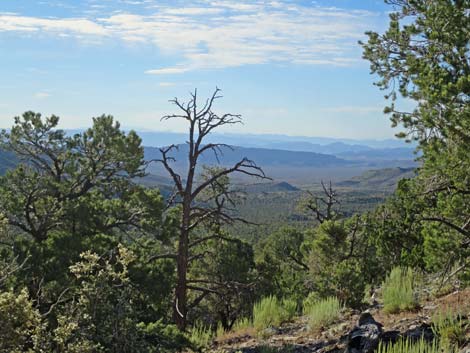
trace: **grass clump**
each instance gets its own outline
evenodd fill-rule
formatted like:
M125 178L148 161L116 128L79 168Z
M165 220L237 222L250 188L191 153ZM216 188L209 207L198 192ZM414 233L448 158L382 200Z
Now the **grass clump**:
M449 353L457 352L454 350L443 350L436 340L430 343L426 342L423 338L421 340L415 341L408 339L401 340L394 344L384 344L381 342L376 352L379 353L440 353L444 352Z
M384 311L388 313L397 313L401 311L411 310L416 308L418 304L415 296L414 281L414 274L411 268L402 269L397 267L393 269L383 284L383 289L382 296L383 294Z
M274 296L269 296L264 298L260 301L254 304L253 311L253 324L254 328L258 331L271 327L279 326L282 322L283 316L282 310L283 311L282 307L278 299Z
M320 328L331 324L338 320L341 312L342 306L339 300L335 297L329 297L323 300L313 301L308 301L304 302L304 314L308 316L309 326L311 330L316 330Z
M233 326L232 330L236 332L245 330L251 327L252 327L252 323L250 319L245 317L237 319Z
M257 332L268 328L280 326L283 322L291 320L295 316L297 308L297 302L288 299L280 300L274 296L269 296L256 303L253 308L253 326Z
M213 339L213 333L210 327L205 325L200 322L196 322L189 330L188 334L188 338L192 344L200 350L209 347Z
M296 316L297 312L297 306L298 308L297 301L296 301L292 299L283 299L282 302L282 307L284 311L284 320L282 321L289 321L293 319Z
M434 334L440 338L441 345L448 350L461 345L466 341L466 332L469 325L463 320L461 315L455 312L451 309L437 311L432 317L432 327Z
M224 336L226 332L226 331L223 326L221 322L218 322L216 332L216 338L220 338Z

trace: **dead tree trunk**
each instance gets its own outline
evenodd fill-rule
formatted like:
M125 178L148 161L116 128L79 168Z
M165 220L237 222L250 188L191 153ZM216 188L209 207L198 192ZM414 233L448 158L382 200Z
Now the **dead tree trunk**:
M177 250L176 254L168 254L164 256L176 259L177 271L177 281L175 289L174 308L173 316L175 322L180 330L184 330L186 326L188 310L192 305L188 305L188 290L196 290L202 292L204 296L214 291L208 288L188 286L188 275L191 259L201 255L194 255L190 253L192 246L209 240L223 237L219 235L213 235L191 241L192 230L202 223L212 219L222 220L228 222L239 220L233 218L219 203L215 206L203 206L195 204L196 198L223 178L233 173L240 173L254 177L267 178L262 170L251 160L244 158L232 166L218 169L205 179L197 181L196 175L198 160L207 151L214 153L218 159L223 153L222 148L232 148L224 144L216 143L204 144L204 138L220 126L240 123L242 118L238 115L230 114L218 115L212 111L213 104L219 97L220 90L216 89L212 96L206 101L202 108L198 107L197 96L197 91L191 94L191 98L188 103L182 103L176 98L172 101L179 109L181 113L165 116L161 120L176 119L182 119L188 123L189 131L187 144L189 148L188 155L188 166L187 173L184 178L173 169L171 164L176 160L170 154L172 150L177 150L179 146L173 145L159 149L163 158L156 160L162 164L174 182L175 193L170 199L170 204L180 203L181 207L181 219ZM155 259L163 257L156 255ZM219 198L220 194L213 197Z

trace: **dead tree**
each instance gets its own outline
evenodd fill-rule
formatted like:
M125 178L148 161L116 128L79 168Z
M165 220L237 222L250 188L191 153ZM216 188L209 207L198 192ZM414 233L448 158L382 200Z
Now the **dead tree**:
M322 181L321 183L324 195L321 197L315 196L312 192L308 192L308 196L301 202L301 207L313 213L313 214L317 221L321 224L329 220L335 220L340 216L340 212L339 208L340 204L339 199L338 201L336 190L333 189L331 181L330 181L328 186Z
M223 126L237 124L243 122L240 115L227 113L220 116L212 110L216 100L220 98L220 91L217 87L211 97L205 101L202 107L198 103L197 90L190 94L190 99L188 103L182 102L176 98L170 101L179 109L179 113L165 116L161 120L180 119L186 122L188 126L188 168L183 177L172 165L175 160L171 153L178 149L178 145L171 145L160 149L161 157L157 162L161 163L173 180L175 191L168 201L173 204L179 203L181 208L181 215L178 244L175 254L165 254L153 258L172 258L176 260L177 274L177 281L175 291L173 317L179 329L184 330L186 326L188 309L188 290L195 290L205 293L211 293L213 289L190 285L187 276L190 262L199 256L206 256L203 254L191 255L191 249L197 245L209 240L224 237L219 234L211 234L204 237L198 237L194 240L192 236L194 228L212 219L229 223L239 220L232 217L226 210L225 203L230 203L230 199L225 188L219 188L220 181L234 173L239 173L250 176L262 178L267 178L262 169L251 160L244 158L232 166L213 169L212 173L205 178L198 180L197 175L197 168L200 157L205 153L210 152L214 153L217 159L223 154L223 149L232 147L221 143L205 143L206 137L215 130ZM211 188L219 191L213 195L212 203L201 203L196 201Z

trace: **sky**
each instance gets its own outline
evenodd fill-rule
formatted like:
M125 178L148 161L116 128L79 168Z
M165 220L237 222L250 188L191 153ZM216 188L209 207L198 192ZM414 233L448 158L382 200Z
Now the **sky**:
M81 128L90 126L92 117L110 113L128 129L184 132L185 127L181 122L159 121L162 115L177 112L169 100L175 97L187 102L189 93L197 88L199 97L209 96L217 86L221 88L223 96L214 107L216 112L242 114L245 123L221 132L279 134L364 139L381 139L393 137L396 132L382 111L385 104L384 95L373 83L377 78L370 75L369 64L361 58L362 52L357 42L366 38L364 32L368 30L382 31L387 27L389 7L380 0L325 0L313 1L291 0L264 1L222 0L56 0L0 0L0 128L12 126L13 118L28 110L60 116L62 128Z

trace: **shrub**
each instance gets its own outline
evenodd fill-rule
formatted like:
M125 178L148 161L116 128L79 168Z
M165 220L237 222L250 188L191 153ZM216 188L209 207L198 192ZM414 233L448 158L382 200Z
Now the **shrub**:
M253 325L256 330L260 331L266 328L274 326L279 326L282 321L282 308L277 298L273 296L269 296L254 304L253 311Z
M414 286L414 274L411 268L402 269L398 267L393 269L383 284L383 291L382 291L384 306L384 311L388 313L395 313L416 308L418 303L415 297Z
M434 341L430 343L426 342L423 338L421 340L415 341L409 339L401 340L394 344L386 344L380 343L376 353L442 353L440 352L450 353L457 352L454 350L443 350L437 342L438 341Z
M455 312L451 309L437 311L432 317L432 327L434 334L440 337L441 345L447 349L451 349L453 347L458 346L465 342L466 338L466 330L468 325L463 322L461 315Z
M193 345L199 349L203 349L208 347L212 341L213 337L213 333L210 327L206 326L200 322L196 322L190 329L188 334L188 338Z
M39 345L41 337L43 333L43 325L39 311L35 309L26 289L22 289L19 293L8 291L0 293L0 320L1 324L0 337L0 351L16 353L34 351L28 349L33 347L39 351Z
M293 300L285 299L281 301L274 296L269 296L256 303L253 308L253 326L258 331L271 327L280 326L282 322L290 320L294 317L297 309L297 303Z
M342 306L339 300L335 297L329 297L323 300L313 301L306 301L304 304L304 314L308 316L309 324L310 329L315 330L333 323L339 318Z

